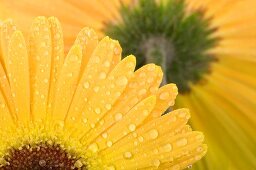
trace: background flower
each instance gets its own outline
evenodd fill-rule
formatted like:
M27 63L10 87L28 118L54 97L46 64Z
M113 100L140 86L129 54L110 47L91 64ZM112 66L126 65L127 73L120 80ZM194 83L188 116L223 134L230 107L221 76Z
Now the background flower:
M219 38L218 44L207 52L214 55L218 60L211 65L211 73L204 76L204 81L191 86L191 92L178 97L176 107L187 105L192 109L193 120L191 123L194 128L202 130L206 133L206 139L209 146L209 152L203 162L198 164L195 168L208 169L255 169L256 165L255 161L256 155L256 139L255 135L256 123L256 105L255 101L256 95L256 72L255 68L256 46L256 11L252 9L256 4L255 0L221 0L217 2L214 0L199 0L195 1L191 0L187 0L186 10L190 12L198 9L203 10L204 16L211 19L209 23L211 27L216 29L211 36ZM28 0L15 2L11 1L3 1L0 6L1 12L1 18L13 17L17 24L26 31L28 27L27 21L31 20L34 16L39 15L58 16L64 24L65 35L66 49L71 45L75 38L74 36L83 25L91 26L103 35L106 23L113 22L118 24L121 20L120 15L118 11L120 4L118 0L106 1L64 1L30 1ZM131 6L135 6L136 2L132 2Z

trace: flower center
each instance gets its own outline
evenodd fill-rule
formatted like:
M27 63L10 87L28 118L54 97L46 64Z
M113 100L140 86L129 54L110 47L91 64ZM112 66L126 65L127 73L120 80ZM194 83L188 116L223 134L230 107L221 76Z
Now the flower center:
M149 0L140 0L133 6L128 6L124 5L120 7L120 12L122 20L120 22L108 23L105 28L106 34L118 40L123 48L124 56L134 53L137 58L137 68L138 68L147 63L154 63L162 67L165 75L163 82L167 84L171 82L177 84L180 93L190 92L191 84L199 82L202 79L204 74L209 73L211 61L215 61L215 57L209 54L208 50L215 47L218 39L210 36L216 29L210 27L210 20L204 18L201 11L196 11L189 13L186 10L186 3L182 0L167 0L163 1Z
M51 145L43 143L33 146L33 147L29 145L24 146L18 149L14 149L10 150L9 154L6 156L4 158L7 164L0 168L2 170L24 169L31 170L41 170L56 169L54 170L61 169L65 169L69 170L76 169L86 169L85 164L84 166L80 160L71 156L59 145Z

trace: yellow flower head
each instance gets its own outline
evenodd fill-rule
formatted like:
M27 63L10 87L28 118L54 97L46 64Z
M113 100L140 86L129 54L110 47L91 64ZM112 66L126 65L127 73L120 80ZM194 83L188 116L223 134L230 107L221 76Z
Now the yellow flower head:
M136 63L134 55L121 60L121 48L118 42L107 37L99 41L94 31L85 27L78 35L76 40L66 56L64 56L64 49L63 36L60 24L56 18L37 17L34 21L27 40L16 28L10 20L1 23L1 30L0 101L0 166L2 170L15 169L141 169L184 169L203 157L206 152L206 145L202 143L204 139L203 134L192 130L187 124L190 115L188 109L178 109L161 116L170 106L174 105L174 100L177 94L177 87L173 84L168 84L159 88L162 78L161 68L153 64L146 65L134 72Z

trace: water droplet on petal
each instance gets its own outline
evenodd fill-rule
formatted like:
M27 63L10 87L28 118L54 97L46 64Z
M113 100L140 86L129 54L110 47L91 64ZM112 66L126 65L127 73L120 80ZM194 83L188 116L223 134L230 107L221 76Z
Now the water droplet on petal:
M107 110L110 110L112 107L112 105L110 104L106 104L105 106Z
M48 79L44 79L44 83L48 83Z
M84 125L85 124L86 124L88 120L85 118L83 120Z
M187 145L188 142L186 138L181 138L183 139L179 139L176 143L177 146L179 147Z
M172 151L172 145L170 144L166 144L163 148L165 152L169 152Z
M110 62L109 61L105 61L103 65L106 67L110 67Z
M101 109L100 108L96 108L95 111L95 113L100 114L101 113Z
M86 81L83 85L83 87L87 89L88 87L89 89L89 83L87 82Z
M192 165L188 165L187 168L190 169L192 168Z
M187 113L181 110L181 112L180 110L178 115L181 119L182 118L186 117Z
M154 160L152 161L154 162L152 162L155 167L159 167L160 163L161 163L160 160L156 159Z
M116 47L114 49L114 53L115 55L119 55L121 51L120 52L120 48Z
M107 141L107 146L110 147L113 145L112 141Z
M167 92L162 92L159 97L161 100L167 100L169 96L169 93Z
M125 152L123 155L125 159L131 159L133 155L132 154L131 152Z
M155 129L154 129L150 131L149 134L151 139L156 139L158 136L158 131Z
M143 113L144 116L148 116L149 115L149 111L148 110L144 110Z
M115 170L117 169L113 166L109 166L105 168L107 169L105 170Z
M108 135L106 132L102 134L102 136L105 140L108 136Z
M143 142L144 140L145 139L141 136L139 137L138 138L139 142Z
M98 147L97 143L92 143L94 144L89 145L88 149L93 152L94 152L94 153L98 151L99 148Z
M97 86L93 88L93 89L96 94L99 90L99 87Z
M122 86L127 84L128 80L125 76L123 76L119 77L116 81L116 84Z
M118 121L122 119L123 115L121 113L117 113L115 116L115 120Z
M203 150L204 149L200 146L196 149L198 153L199 152L202 152Z
M99 79L105 79L106 77L106 73L105 72L101 72L99 75Z
M128 127L131 132L135 131L136 127L136 125L134 124L130 124L129 127Z

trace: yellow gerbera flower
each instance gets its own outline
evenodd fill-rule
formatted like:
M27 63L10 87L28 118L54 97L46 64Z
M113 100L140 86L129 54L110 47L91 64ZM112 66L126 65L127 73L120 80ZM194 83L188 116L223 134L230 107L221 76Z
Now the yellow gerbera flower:
M198 21L207 21L206 27L202 28L209 28L210 32L206 32L205 38L213 39L215 43L205 50L199 51L208 56L213 56L213 60L205 62L207 66L199 78L195 76L196 83L185 83L184 89L189 89L189 92L185 92L178 96L176 103L176 107L190 106L193 119L190 123L195 129L203 129L206 133L206 139L209 149L207 156L195 166L193 168L214 170L219 169L229 170L232 169L256 169L256 138L255 134L256 124L256 104L255 100L256 96L256 71L255 67L256 57L256 12L253 8L256 4L256 0L186 0L185 11L185 17L198 10L203 14L203 20ZM110 0L106 1L102 0L62 1L40 0L34 1L30 0L14 1L2 0L0 6L0 18L4 19L10 17L14 18L15 21L26 33L29 25L27 21L31 21L34 16L41 15L51 15L58 16L63 23L65 33L64 38L66 46L65 49L69 49L75 38L74 35L85 25L95 28L97 33L102 36L108 28L106 23L113 23L118 25L123 22L120 13L120 0ZM184 41L178 48L187 51L185 57L196 51L194 47L205 47L205 43L200 44L201 41L191 41L188 45L184 47ZM131 29L125 33L122 40L117 36L121 43L131 37L137 37L136 42L141 38L141 34L132 34L138 30ZM187 30L185 34L182 39L178 36L175 42L180 40L194 40L194 34L190 34ZM195 28L198 24L191 23L186 26L186 30ZM124 50L134 54L137 51L126 47L130 46L123 46ZM127 0L127 2L132 1L131 8L132 10L138 1ZM171 79L178 74L169 74ZM178 67L178 69L191 68L191 67ZM116 32L112 32L112 36L116 36ZM161 43L166 41L160 38ZM163 29L168 24L163 24ZM173 32L177 32L176 26ZM168 2L172 0L162 0ZM156 13L152 12L152 17ZM193 64L192 68L197 68ZM182 83L187 81L178 81ZM147 32L148 28L143 31ZM182 80L189 80L186 78Z
M136 61L134 56L129 56L120 61L121 57L121 48L118 42L107 37L99 41L96 34L92 29L84 28L79 34L74 44L69 51L66 57L64 57L64 47L61 27L57 19L53 17L48 18L38 17L34 21L29 34L28 44L21 32L17 30L10 20L2 23L1 29L0 104L0 169L7 170L12 169L106 169L110 170L117 169L183 169L200 159L206 152L206 145L202 143L204 138L202 133L194 131L186 124L190 116L188 109L181 109L175 110L164 116L160 116L168 107L174 105L174 100L178 92L175 84L169 84L159 88L162 78L161 68L153 64L149 64L134 72Z

